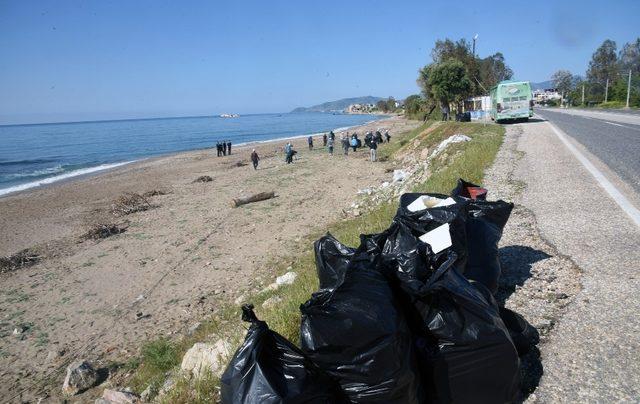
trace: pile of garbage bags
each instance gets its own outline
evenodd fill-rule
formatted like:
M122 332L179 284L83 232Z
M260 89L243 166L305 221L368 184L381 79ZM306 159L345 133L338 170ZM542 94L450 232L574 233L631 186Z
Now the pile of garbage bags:
M329 234L314 242L315 256L320 288L301 308L300 349L255 317L252 305L243 306L243 319L251 323L247 336L221 377L221 395L223 403L459 403L507 403L516 400L520 386L519 355L526 353L535 337L535 330L518 314L498 305L494 297L501 272L497 245L514 204L502 201L486 201L487 190L474 184L460 180L450 195L409 193L402 195L397 213L388 229L379 234L361 235L359 248L348 247Z

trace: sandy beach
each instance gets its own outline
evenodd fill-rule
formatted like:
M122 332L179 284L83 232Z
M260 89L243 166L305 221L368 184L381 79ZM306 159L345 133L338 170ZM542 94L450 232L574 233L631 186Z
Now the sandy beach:
M386 163L369 163L367 149L343 156L338 142L333 158L323 149L321 138L315 137L316 149L309 152L305 138L293 139L294 147L298 152L293 164L285 165L282 150L284 140L234 148L232 156L217 158L214 150L202 150L142 161L94 176L0 198L0 257L30 248L43 257L33 266L0 274L0 380L0 397L12 397L24 390L23 399L59 395L66 365L74 359L87 359L105 364L111 361L125 361L136 353L142 342L163 335L170 337L183 333L198 320L215 312L221 302L231 302L245 290L272 282L275 273L267 265L302 237L342 217L343 211L356 197L357 190L389 180ZM143 193L160 190L163 195L149 196L152 209L123 216L113 216L112 205L119 196L130 192ZM390 118L353 129L363 136L365 131L385 126L393 135L417 126L419 122ZM81 236L97 223L115 223L127 228L124 233L99 240L86 239ZM275 190L276 198L235 208L231 207L232 198ZM254 146L262 158L259 169L254 171L248 159ZM214 181L201 183L193 181L203 175L211 176ZM237 166L240 160L248 165Z

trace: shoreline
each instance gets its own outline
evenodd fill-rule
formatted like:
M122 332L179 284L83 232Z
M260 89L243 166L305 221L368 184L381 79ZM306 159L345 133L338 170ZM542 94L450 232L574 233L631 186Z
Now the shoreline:
M0 200L9 197L20 195L34 191L51 188L66 183L84 180L109 173L114 173L120 169L129 168L137 164L141 164L145 162L154 161L159 159L176 157L182 154L201 152L215 149L213 147L187 150L172 152L165 154L145 157L129 161L106 163L95 166L91 166L44 178L38 180L12 186L5 188L0 188ZM244 142L233 145L233 149L241 149L254 145L266 145L273 142L281 142L300 139L310 136L320 136L324 133L329 132L316 132L286 137ZM375 122L383 122L397 117L390 115L385 118L370 120L358 125L334 128L329 131L342 132L369 125Z

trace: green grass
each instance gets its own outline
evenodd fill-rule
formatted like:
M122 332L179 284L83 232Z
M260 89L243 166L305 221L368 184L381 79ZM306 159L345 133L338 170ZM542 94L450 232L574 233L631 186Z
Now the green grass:
M424 135L431 123L427 123L412 131L395 136L379 153L391 159L406 146L412 146L417 138L420 142L417 153L425 146L430 150L446 138L457 133L467 134L473 141L453 145L431 162L431 174L426 183L416 185L416 191L423 191L448 193L456 184L457 179L461 177L473 182L481 183L485 169L491 164L502 142L504 130L501 126L450 122L441 125ZM279 275L285 273L288 267L299 275L294 284L269 292L254 295L249 300L255 305L257 316L268 323L271 328L295 343L299 343L300 304L305 302L318 287L312 244L323 233L314 233L304 238L291 249L293 255L275 260L266 266ZM142 349L141 364L130 383L138 393L150 385L157 389L164 380L166 371L177 365L184 352L196 342L215 342L219 337L239 345L244 334L239 307L229 304L222 307L215 317L203 322L194 334L173 342L163 339L149 343ZM397 209L397 202L381 204L355 218L335 222L325 229L345 244L355 246L359 245L359 235L380 232L388 227ZM163 401L174 403L197 403L214 402L217 397L218 379L212 376L193 382L179 380L175 388ZM275 308L263 309L260 305L275 294L283 299Z

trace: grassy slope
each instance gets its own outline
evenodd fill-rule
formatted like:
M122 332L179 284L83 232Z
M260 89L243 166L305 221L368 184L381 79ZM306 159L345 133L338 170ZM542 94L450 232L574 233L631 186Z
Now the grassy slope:
M426 182L417 186L415 190L421 192L437 192L448 193L454 186L459 177L478 183L482 182L483 172L492 162L502 142L504 130L501 126L450 122L441 125L427 135L423 133L431 124L425 124L415 130L395 137L393 142L380 150L381 157L393 158L405 145L420 140L419 151L424 147L431 149L453 134L462 133L471 137L472 141L453 145L432 161L431 174ZM266 321L270 327L292 341L299 342L300 304L306 301L318 286L313 255L312 242L322 234L311 234L294 249L295 254L272 264L278 274L286 272L288 267L299 274L295 283L275 291L256 295L249 300L255 304L258 317ZM157 386L164 380L166 371L178 367L183 353L197 341L213 342L222 335L237 345L244 335L237 330L241 322L239 306L229 305L213 319L206 321L195 334L175 343L162 339L148 343L143 349L141 362L131 382L133 388L140 392L151 383ZM359 235L378 232L388 227L397 208L396 203L384 203L358 217L333 223L327 230L344 243L355 247L359 242ZM191 385L183 379L164 401L173 403L202 402L215 402L218 381L211 376ZM261 307L262 302L276 294L283 299L276 307L265 309ZM139 364L132 363L131 368Z

